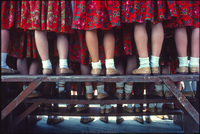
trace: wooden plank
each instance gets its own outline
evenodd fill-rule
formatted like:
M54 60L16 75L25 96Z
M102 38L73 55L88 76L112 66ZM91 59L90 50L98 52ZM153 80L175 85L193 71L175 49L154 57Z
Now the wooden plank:
M170 99L160 98L156 96L151 95L151 96L142 95L140 96L136 96L132 98L129 100L120 100L113 98L112 97L107 99L101 100L96 99L96 97L95 95L93 100L88 100L84 97L86 96L80 96L79 100L77 97L78 96L71 96L71 98L55 98L51 97L47 98L46 99L44 103L62 104L135 104L152 103L162 103L173 102L178 101L174 98ZM27 99L23 102L28 103L33 103L37 100L43 98L35 98L33 99ZM196 101L195 99L191 99L190 101Z
M39 78L45 78L43 81L44 82L58 82L56 81L65 82L161 82L163 81L159 78L164 78L168 77L173 81L175 82L180 81L193 81L191 80L199 81L199 75L167 75L149 76L131 75L110 76L99 76L83 75L79 75L63 76L59 76L53 75L55 76L49 76L46 78L46 76L40 75L2 75L1 77L1 81L4 82L32 82L34 79Z
M103 114L99 113L99 107L91 107L87 110L82 112L76 112L75 110L68 112L66 109L66 107L59 107L57 111L54 111L52 107L51 110L44 110L41 108L36 109L35 111L30 114L33 115L47 115L64 116L81 116L79 115L84 116L133 116L150 115L179 115L184 113L180 110L176 110L176 109L174 110L163 108L163 112L160 113L156 112L155 113L145 112L135 113L137 112L132 113L128 113L124 111L120 112L117 112L117 108L115 106L114 108L114 112L113 112L109 114Z
M11 126L11 128L13 128L17 125L24 119L33 111L41 104L46 100L44 99L39 99L41 100L36 100L33 104L20 115L14 120Z
M40 85L40 84L44 81L42 80L46 78L44 77L40 78L37 78L32 82L28 85L28 87L24 90L12 101L1 111L1 120L2 120L11 112L25 99L28 95Z
M194 120L199 126L199 114L196 110L190 103L187 99L180 91L177 87L169 77L165 77L167 78L161 78L166 85L174 95L177 99L180 104L181 104L184 109L192 118L193 120L194 118Z

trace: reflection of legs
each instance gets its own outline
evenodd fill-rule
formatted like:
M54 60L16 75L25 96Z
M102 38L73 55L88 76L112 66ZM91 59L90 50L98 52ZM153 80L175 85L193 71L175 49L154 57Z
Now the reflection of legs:
M178 56L179 62L179 70L178 68L177 73L188 73L188 64L187 49L187 42L188 44L187 34L186 27L180 27L182 28L177 28L175 31L175 41L178 54L179 58Z
M117 71L116 70L114 62L114 55L115 43L115 39L114 34L112 30L108 30L110 31L105 31L104 33L104 37L103 42L105 54L106 60L105 58L106 74L109 75L116 75L120 73Z
M196 72L198 75L199 71L199 30L200 30L199 28L195 28L194 30L193 28L191 39L191 54L189 66L190 68L190 72L195 74Z
M158 71L160 54L161 51L164 38L164 31L163 26L161 21L160 23L154 24L152 24L152 54L151 58L150 65L152 69L152 73L155 74L159 74L159 69Z
M135 25L134 32L134 36L139 56L139 68L133 71L133 74L150 74L149 61L148 52L147 43L148 39L146 29L145 24L140 24L136 23Z
M132 74L132 70L133 70L137 68L137 56L135 55L131 55L133 56L127 56L127 62L126 71L126 75L128 75ZM133 84L132 82L127 82L125 85L125 99L127 99L127 100L131 98L132 94ZM132 104L126 104L128 105L123 108L123 109L128 112L133 112Z
M45 31L41 31L35 30L35 40L38 52L42 60L42 66L44 70L43 70L43 74L51 74L52 72L52 65L49 58L49 49L47 37L47 32Z
M93 97L93 90L92 83L90 82L85 82L86 94L86 98L88 99L92 99ZM90 65L88 64L89 65L85 65L81 64L80 67L81 65L81 74L84 75L89 75L90 73Z

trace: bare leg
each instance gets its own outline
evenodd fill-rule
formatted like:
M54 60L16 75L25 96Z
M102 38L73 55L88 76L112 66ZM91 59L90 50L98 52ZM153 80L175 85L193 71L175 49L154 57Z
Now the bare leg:
M199 58L199 31L200 29L199 28L195 28L194 30L193 28L191 39L191 49L192 53L191 51L191 57L194 57Z
M175 31L175 41L178 54L179 57L186 57L187 55L187 42L188 44L187 34L186 27L180 27L182 28L177 28Z
M137 56L135 55L130 55L132 56L127 56L127 62L126 71L126 75L131 75L132 74L132 70L136 69L137 67ZM127 85L133 85L133 82L126 82Z
M44 61L45 61L49 59L49 53L48 49L49 51L48 47L49 49L47 37L47 32L45 31L41 31L35 30L35 40L38 52L43 62Z
M28 74L29 72L28 65L27 58L19 59L18 57L17 62L17 69L20 73L21 74Z
M69 46L68 40L66 35L58 34L57 37L57 46L59 57L59 59L67 59L68 57L68 44Z
M86 39L86 43L90 54L92 59L92 62L98 62L99 60L99 47L98 43L97 30L89 30L91 31L86 31L86 35L85 33Z
M41 72L42 68L41 61L37 59L33 59L31 64L29 68L29 74L33 75L38 74Z
M160 55L160 53L161 51L164 38L164 31L163 26L161 21L160 23L154 24L152 24L152 55L155 56L159 57Z
M114 57L115 42L115 39L114 34L112 30L108 30L110 31L105 31L104 36L104 40L103 38L104 43L103 41L105 54L106 59L113 59Z
M141 24L137 23L135 25L134 32L134 36L136 44L136 45L139 55L140 58L144 58L148 57L148 51L147 46L148 38L146 29L145 24Z
M9 44L9 30L1 29L1 53L7 53L8 48Z

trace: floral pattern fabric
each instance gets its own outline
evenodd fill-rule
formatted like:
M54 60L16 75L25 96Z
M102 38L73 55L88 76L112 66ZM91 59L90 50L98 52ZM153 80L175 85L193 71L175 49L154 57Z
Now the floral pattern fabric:
M165 25L166 28L176 28L185 26L189 26L198 28L199 26L199 1L195 1L192 0L188 1L176 1L176 6L177 14L178 14L176 18L172 18L171 20L166 22Z
M20 22L20 1L1 1L1 29L19 28Z
M120 25L120 5L118 0L114 0L102 1L93 0L87 1L84 0L80 1L74 1L73 14L72 28L74 29L85 30L89 30L98 29L107 30L117 26L118 28Z
M121 14L121 19L122 23L134 23L132 22L144 23L147 21L149 21L153 23L154 24L164 20L170 19L173 17L177 16L176 10L174 10L175 8L175 1L163 0L153 0L143 1L139 1L133 0L135 1L129 0L124 0L122 1Z
M21 22L22 22L20 27L26 30L43 30L61 33L71 33L74 31L71 29L72 17L72 10L71 1L65 0L57 0L53 1L51 0L31 1L23 0L22 3L21 8L22 6L21 17Z

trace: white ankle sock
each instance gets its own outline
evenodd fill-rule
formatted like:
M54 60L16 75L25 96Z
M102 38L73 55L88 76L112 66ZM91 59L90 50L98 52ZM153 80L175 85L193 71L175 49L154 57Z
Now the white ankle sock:
M131 93L132 89L132 87L134 86L125 84L125 93L127 94Z
M159 67L159 58L161 57L153 56L154 55L151 56L150 65L152 67Z
M9 68L6 63L7 55L7 53L1 53L1 68L4 68L9 69Z
M116 88L123 88L124 86L124 82L118 82L120 83L116 83ZM121 93L123 93L123 89L117 89L116 92Z
M66 59L59 59L59 67L62 68L68 68L68 60Z
M163 103L156 103L156 107L158 108L162 108Z
M189 91L193 91L192 88L191 81L183 81L184 83L184 89L183 87L182 92L186 91L184 92Z
M132 104L127 104L128 109L129 108L132 108Z
M104 85L98 85L97 88L97 93L100 93L107 94L104 90Z
M105 67L107 68L111 68L115 69L114 60L115 59L105 59Z
M103 105L101 106L100 104L100 109L105 109L105 105Z
M48 60L42 61L42 66L43 68L47 68L52 69L52 65L49 59Z
M65 82L58 82L58 91L60 92L64 91L65 87Z
M101 61L100 60L97 62L93 62L91 63L92 67L92 69L97 68L103 69L102 68Z
M160 85L155 85L156 91L162 91L162 84Z
M149 103L149 108L154 108L156 104L157 103Z
M145 58L139 58L139 62L140 64L139 68L150 67L149 62L149 57Z
M179 61L179 67L188 66L188 57L187 56L185 57L178 57Z
M85 86L86 90L86 93L93 93L93 89L92 85L88 86Z
M111 105L105 105L106 110L107 109L111 109Z
M190 57L190 60L189 67L194 67L199 66L199 58L194 57Z

